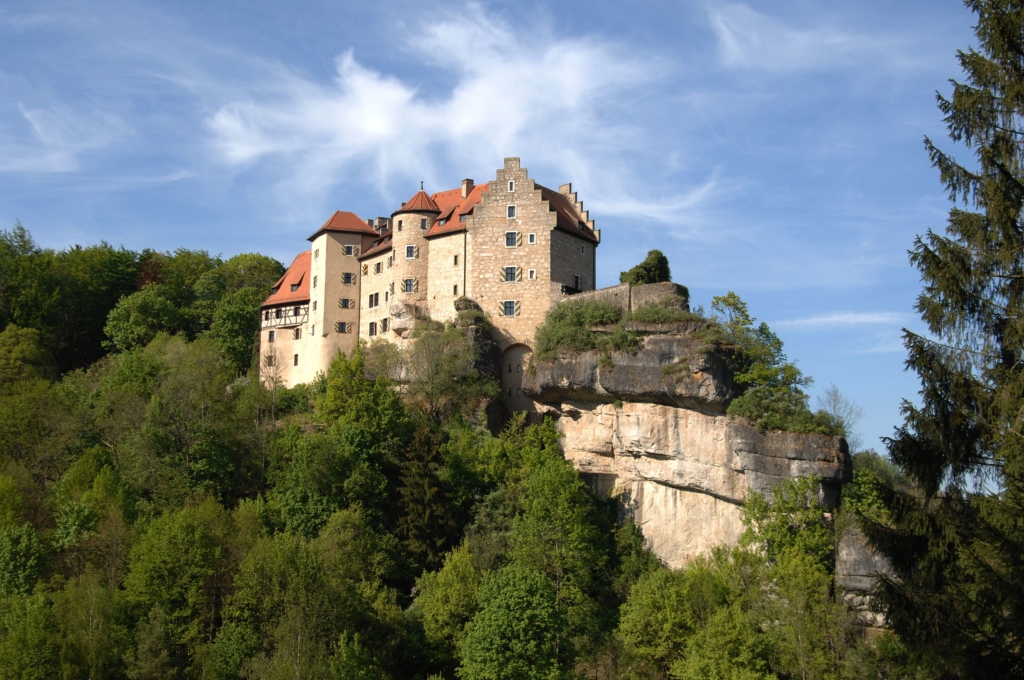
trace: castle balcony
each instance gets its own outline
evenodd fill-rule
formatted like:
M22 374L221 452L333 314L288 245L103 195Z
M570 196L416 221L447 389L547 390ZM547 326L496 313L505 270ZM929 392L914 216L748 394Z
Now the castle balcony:
M278 307L269 309L265 309L261 311L261 329L268 329L281 328L301 325L308 322L309 304L303 305L295 305Z

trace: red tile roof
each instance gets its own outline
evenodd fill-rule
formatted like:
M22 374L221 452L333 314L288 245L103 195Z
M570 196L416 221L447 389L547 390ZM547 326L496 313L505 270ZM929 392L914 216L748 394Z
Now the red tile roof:
M467 214L473 210L474 206L480 202L483 194L489 190L489 184L485 183L474 187L467 197L463 199L461 193L461 188L435 193L432 198L439 207L441 212L434 224L425 236L427 238L463 231L467 225L460 221L460 216ZM446 220L445 225L440 224L441 220Z
M377 232L354 213L345 211L337 211L312 235L307 239L311 241L325 231L330 231L365 234L377 236Z
M398 210L394 214L406 212L441 212L436 204L426 192L421 189Z
M311 254L308 250L297 255L297 256L281 278L273 285L271 293L260 307L265 307L298 302L308 302L310 297L309 293L310 287L309 277ZM292 287L297 288L293 292Z
M361 260L374 256L392 249L392 232L388 231L378 239L372 242L369 247L362 252L358 259Z
M550 206L557 214L556 227L560 230L596 243L598 240L593 230L583 222L582 217L577 212L573 203L564 195L535 183L536 188L541 190L542 199L548 201Z

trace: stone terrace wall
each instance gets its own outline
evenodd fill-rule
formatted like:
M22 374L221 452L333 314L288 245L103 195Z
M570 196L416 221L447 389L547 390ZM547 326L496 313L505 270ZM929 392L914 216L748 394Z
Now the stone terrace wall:
M634 286L628 283L623 283L615 286L563 296L562 300L597 300L611 303L617 305L625 315L640 307L658 302L666 298L674 297L682 299L681 306L688 311L689 292L684 285L668 282L657 283Z

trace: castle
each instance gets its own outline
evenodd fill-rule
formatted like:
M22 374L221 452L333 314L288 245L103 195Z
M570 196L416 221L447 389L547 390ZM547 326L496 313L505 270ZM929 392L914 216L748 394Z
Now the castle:
M502 382L510 409L527 409L533 402L521 393L522 373L532 351L534 333L552 305L567 295L596 288L596 250L601 236L568 183L556 192L533 182L518 158L507 158L493 181L480 185L467 178L459 188L428 194L422 188L389 217L363 220L351 212L338 211L309 238L311 249L299 253L261 306L260 347L261 376L289 386L312 381L318 372L325 372L338 351L350 353L359 340L383 339L401 344L419 319L450 321L456 317L455 301L465 297L474 301L489 315L502 356Z

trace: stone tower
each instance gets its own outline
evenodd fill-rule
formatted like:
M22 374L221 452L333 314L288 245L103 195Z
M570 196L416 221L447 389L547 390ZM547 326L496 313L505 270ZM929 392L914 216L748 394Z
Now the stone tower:
M403 329L403 323L427 316L429 243L425 237L441 211L431 197L422 189L392 215L392 234L393 280L395 287L390 306L390 312L395 332Z

